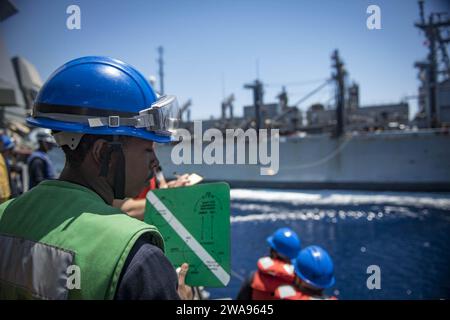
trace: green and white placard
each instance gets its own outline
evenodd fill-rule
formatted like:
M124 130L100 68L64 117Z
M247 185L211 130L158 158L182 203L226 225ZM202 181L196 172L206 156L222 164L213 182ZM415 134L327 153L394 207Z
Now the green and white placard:
M165 245L165 253L175 269L185 262L190 265L186 280L187 285L195 286L222 287L227 285L230 279L230 189L228 184L220 182L221 183L207 183L186 187L152 190L146 196L147 202L145 212L144 221L157 227L164 239Z

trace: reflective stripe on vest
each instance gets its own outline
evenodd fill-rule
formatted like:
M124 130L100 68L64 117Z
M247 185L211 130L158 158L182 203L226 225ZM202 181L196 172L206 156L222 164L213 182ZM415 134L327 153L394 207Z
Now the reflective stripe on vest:
M264 257L259 259L257 264L258 270L265 274L267 274L275 277L280 278L287 282L290 282L294 280L294 269L293 265L284 261L277 259L273 259L269 257Z
M17 287L20 287L31 294L31 298L44 299L55 299L64 300L68 298L67 275L68 268L74 263L74 253L44 244L2 234L0 234L0 282L4 282Z
M287 285L285 285L278 288L277 288L276 292L276 296L280 298L281 299L286 299L298 297L300 298L301 296L295 289L293 286Z
M253 277L251 285L252 289L252 300L270 300L274 299L274 293L277 288L285 284L292 284L294 280L293 266L283 261L277 259L273 259L269 257L264 257L259 259L257 264L258 268Z
M0 299L30 299L35 298L64 299L65 295L63 287L65 277L63 273L69 263L78 267L80 276L80 287L71 288L66 296L69 299L113 299L124 264L137 239L144 235L150 243L164 250L163 239L155 227L128 216L119 210L108 205L93 191L79 185L57 180L46 180L19 197L0 205L0 233L3 237L1 246ZM16 251L3 252L4 245ZM17 276L12 274L21 263Z
M274 295L275 299L286 300L337 300L337 298L333 296L312 296L304 293L295 287L290 285L284 285L277 288Z

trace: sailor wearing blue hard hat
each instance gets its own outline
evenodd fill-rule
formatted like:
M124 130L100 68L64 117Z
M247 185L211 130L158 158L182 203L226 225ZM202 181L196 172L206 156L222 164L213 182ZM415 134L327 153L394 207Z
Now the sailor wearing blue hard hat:
M260 258L257 263L257 269L242 286L237 299L244 300L270 300L275 299L274 292L279 286L293 283L294 279L294 269L290 261L295 258L301 249L301 242L295 231L289 228L280 228L271 235L266 240L270 247L270 252L269 256Z
M163 253L163 239L155 227L128 216L110 205L114 199L136 196L147 182L149 160L153 152L154 142L163 143L170 142L178 120L177 102L174 96L158 96L141 73L127 63L112 58L95 56L76 59L65 64L54 72L40 90L33 107L32 114L26 121L31 125L52 130L56 143L63 149L66 159L65 166L59 179L44 181L25 194L0 207L0 236L7 238L11 250L0 250L0 259L16 271L8 279L2 279L8 288L0 291L0 298L91 299L178 299L177 286L178 279L174 269ZM71 265L77 265L81 273L79 282L66 287ZM24 260L26 265L14 265Z
M332 260L328 253L321 247L313 245L303 249L293 261L295 276L294 284L281 286L275 291L275 295L280 299L295 300L329 299L337 299L334 297L329 297L324 294L324 290L333 286L335 282L334 271L334 265Z
M295 258L299 252L301 248L301 243L299 238L297 234L292 229L288 228L281 228L277 230L276 229L275 233L267 238L267 241L274 253L279 259L289 261Z
M6 134L2 134L1 136L1 140L3 144L2 150L0 150L2 152L6 150L11 150L15 148L15 144L13 140L7 135Z
M29 188L32 188L44 180L55 179L56 177L54 165L49 156L48 157L48 152L53 149L55 145L55 141L51 133L50 129L38 128L33 130L29 137L30 139L36 147L35 151L27 159L29 183Z

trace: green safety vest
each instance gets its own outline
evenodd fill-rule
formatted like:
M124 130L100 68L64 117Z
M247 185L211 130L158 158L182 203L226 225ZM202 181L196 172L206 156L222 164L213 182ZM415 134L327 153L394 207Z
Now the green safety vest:
M163 238L155 227L128 216L119 210L106 204L99 195L86 187L63 181L54 180L43 182L18 198L11 200L0 205L0 299L113 299L115 294L120 275L129 252L139 237L146 234L152 243L164 250Z

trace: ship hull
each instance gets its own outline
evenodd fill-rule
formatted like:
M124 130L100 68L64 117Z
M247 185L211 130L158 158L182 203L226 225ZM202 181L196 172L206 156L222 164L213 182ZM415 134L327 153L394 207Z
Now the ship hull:
M410 191L450 191L450 134L431 130L418 132L397 132L371 133L335 138L323 135L300 137L280 137L279 150L279 171L273 175L261 175L260 168L268 166L236 164L229 165L221 164L188 164L174 165L171 159L171 146L158 146L158 156L165 174L170 179L179 174L194 172L204 177L206 181L226 181L235 187L285 188L292 189L344 189Z

